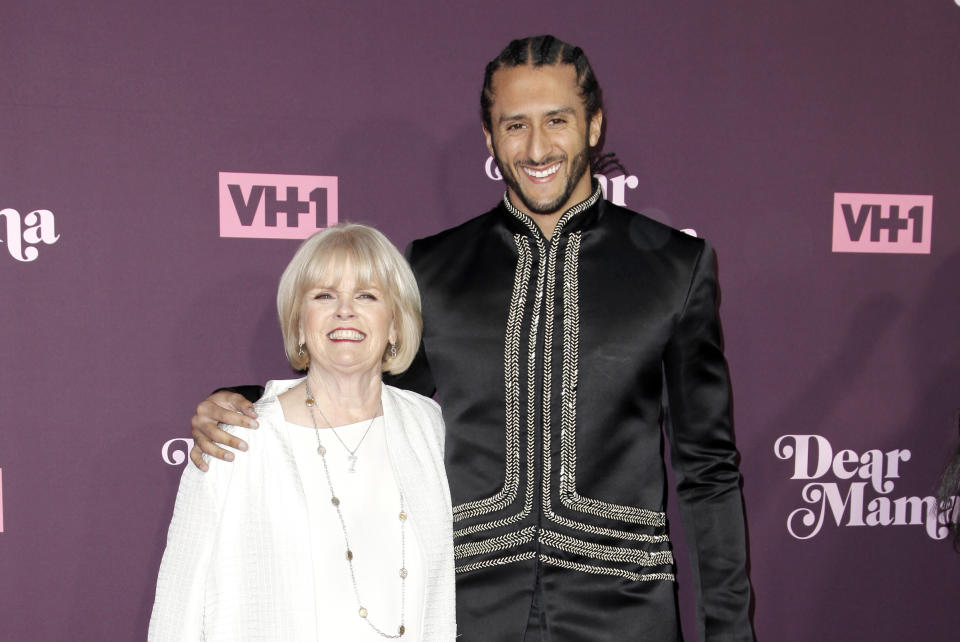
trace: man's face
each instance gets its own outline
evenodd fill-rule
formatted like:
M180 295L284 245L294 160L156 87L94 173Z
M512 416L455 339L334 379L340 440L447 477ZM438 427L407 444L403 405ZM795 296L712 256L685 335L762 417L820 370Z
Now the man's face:
M530 215L547 215L558 214L590 196L589 148L597 144L601 131L602 115L599 111L588 123L582 99L578 92L576 72L573 65L561 64L536 67L527 65L504 68L495 72L492 79L494 101L491 107L491 131L484 130L489 151L495 158L507 185L511 202L519 209Z

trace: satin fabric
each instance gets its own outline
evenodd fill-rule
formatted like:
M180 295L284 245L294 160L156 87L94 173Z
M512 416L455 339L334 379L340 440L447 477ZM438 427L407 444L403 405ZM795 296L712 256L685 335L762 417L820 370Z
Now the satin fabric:
M423 298L424 336L417 362L394 384L438 397L446 425L446 464L455 510L454 532L476 530L456 537L458 630L464 640L522 640L527 629L535 593L549 640L675 640L679 635L675 585L671 580L635 580L595 570L613 568L637 575L673 573L672 563L649 565L612 561L553 547L542 538L547 531L604 549L664 553L670 542L644 542L588 532L593 526L634 537L664 537L667 527L624 522L610 513L584 513L583 501L663 512L666 493L662 435L669 437L680 506L694 568L701 639L752 640L740 478L730 419L730 389L717 312L718 291L713 250L706 243L601 199L569 217L551 241L505 201L486 214L437 235L414 242L407 251ZM564 504L560 486L563 449L575 444L575 500ZM498 496L509 498L482 515L457 519L457 509ZM512 497L505 485L510 451L516 451L520 471ZM561 426L563 395L575 398L575 425ZM576 370L577 388L562 392L564 368ZM510 444L510 413L520 417L519 434ZM529 274L518 268L522 246L528 248ZM517 388L516 410L511 411L504 390ZM505 546L503 540L524 531L533 537ZM578 331L579 335L564 345L564 335ZM575 345L576 363L571 367L570 344ZM663 408L664 383L669 404Z

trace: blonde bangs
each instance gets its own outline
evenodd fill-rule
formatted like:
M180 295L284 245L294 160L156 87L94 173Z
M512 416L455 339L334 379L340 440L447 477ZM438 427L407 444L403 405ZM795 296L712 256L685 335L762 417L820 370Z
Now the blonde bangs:
M301 244L281 277L277 297L277 308L287 356L294 369L303 370L309 365L307 359L299 354L298 333L300 306L306 293L317 287L338 288L350 269L360 288L375 287L394 311L394 322L398 332L398 354L384 356L384 370L395 373L404 371L413 360L419 347L422 326L420 298L415 279L408 264L393 244L382 233L366 225L343 223L316 233Z

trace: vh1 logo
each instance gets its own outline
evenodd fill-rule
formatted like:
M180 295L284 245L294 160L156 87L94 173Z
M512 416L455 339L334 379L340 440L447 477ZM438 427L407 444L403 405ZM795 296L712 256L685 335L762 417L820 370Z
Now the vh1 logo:
M318 230L337 224L338 219L338 180L336 176L323 176L235 173L219 172L220 237L247 238L304 239Z
M931 250L932 204L933 195L902 195L880 194L835 193L833 223L833 252L930 254Z

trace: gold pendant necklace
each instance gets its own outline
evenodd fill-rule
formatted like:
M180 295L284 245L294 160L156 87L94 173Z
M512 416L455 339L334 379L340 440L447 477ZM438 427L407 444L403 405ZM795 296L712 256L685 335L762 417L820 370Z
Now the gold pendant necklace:
M399 572L401 583L401 604L400 623L395 634L391 634L382 630L373 623L369 617L368 609L364 607L360 595L353 563L354 553L350 545L349 538L342 512L341 503L333 487L329 469L326 460L326 450L320 439L319 430L313 410L317 405L307 383L305 381L305 404L308 408L317 438L317 451L321 458L331 498L331 503L336 510L343 534L345 546L345 558L348 564L354 593L358 607L358 616L366 621L369 626L377 633L383 637L393 639L402 637L405 632L405 581L408 575L405 560L405 526L408 516L405 510L403 494L399 487L400 499L400 510L398 516L400 521L401 545L401 566ZM353 452L343 444L352 457L351 464L352 468L356 458ZM373 419L367 429L372 426ZM380 407L382 413L382 401Z

